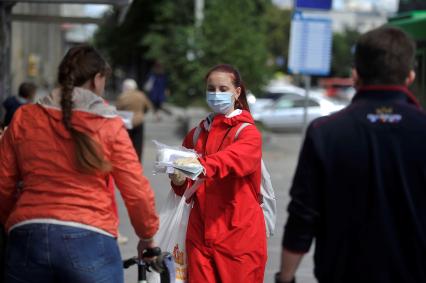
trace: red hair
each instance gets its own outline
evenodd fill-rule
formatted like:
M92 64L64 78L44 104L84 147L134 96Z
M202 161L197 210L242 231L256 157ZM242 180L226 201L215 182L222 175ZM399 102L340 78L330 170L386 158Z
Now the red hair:
M206 81L213 72L218 72L229 73L232 77L232 83L236 88L239 87L241 88L241 92L239 97L238 98L235 102L234 107L237 109L241 109L250 112L249 106L247 101L246 90L245 86L242 80L239 72L236 68L231 65L227 64L219 64L210 69L207 73L205 77Z

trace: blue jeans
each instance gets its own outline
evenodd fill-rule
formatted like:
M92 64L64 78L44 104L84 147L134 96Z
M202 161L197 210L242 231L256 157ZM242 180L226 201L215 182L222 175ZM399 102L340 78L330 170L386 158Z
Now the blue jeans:
M123 283L124 279L121 256L115 239L105 235L85 229L55 224L28 224L13 229L9 235L6 252L6 262L5 283L77 283Z

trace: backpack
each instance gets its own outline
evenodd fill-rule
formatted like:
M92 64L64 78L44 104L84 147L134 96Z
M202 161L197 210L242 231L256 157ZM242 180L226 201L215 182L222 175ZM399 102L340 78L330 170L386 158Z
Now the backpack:
M260 190L261 198L261 206L264 215L266 227L266 234L268 238L274 235L274 233L276 222L276 200L274 190L272 185L271 178L263 159L261 159L261 186ZM195 130L193 136L193 145L195 145L202 130L200 126L198 125ZM240 133L243 129L252 124L248 123L242 123L239 127L235 135L234 142L238 137Z

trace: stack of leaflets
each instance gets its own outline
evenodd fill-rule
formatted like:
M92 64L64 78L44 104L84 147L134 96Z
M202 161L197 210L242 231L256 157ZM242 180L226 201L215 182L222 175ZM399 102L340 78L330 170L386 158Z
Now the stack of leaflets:
M202 165L196 164L192 164L178 165L173 162L158 162L157 164L162 167L166 167L166 173L174 173L176 169L178 171L179 171L189 178L193 180L197 179L198 176L202 173L204 169Z
M176 170L182 173L190 179L195 180L203 172L204 168L199 164L190 163L188 164L179 164L175 161L180 159L191 158L196 158L198 157L195 151L191 150L181 147L172 147L153 141L157 144L157 149L156 162L154 168L154 173L167 173L172 174Z

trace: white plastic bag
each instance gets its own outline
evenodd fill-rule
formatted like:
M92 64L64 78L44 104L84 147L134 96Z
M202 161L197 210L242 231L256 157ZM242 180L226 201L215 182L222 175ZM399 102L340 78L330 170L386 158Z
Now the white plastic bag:
M192 204L186 204L186 198L177 196L172 190L168 196L167 201L164 208L160 214L160 229L154 238L159 247L164 251L170 252L173 256L175 262L176 272L176 277L175 282L180 283L186 282L187 266L185 248L186 231L190 212ZM151 272L147 274L149 283L160 283L160 277L158 273Z
M203 180L199 179L188 189L187 189L182 197L175 194L173 190L170 191L165 204L160 213L160 228L154 238L156 244L164 251L170 252L173 256L175 263L176 273L175 283L185 283L187 276L187 258L185 246L186 233L188 224L189 217L192 206L192 202L188 204L186 201L193 195ZM160 283L160 278L159 273L151 272L147 274L149 283Z
M261 180L261 190L262 202L261 206L263 211L265 220L267 237L269 238L274 235L276 223L276 215L277 211L276 204L276 199L274 191L272 184L270 175L264 162L262 158L261 163L261 171L262 175Z

